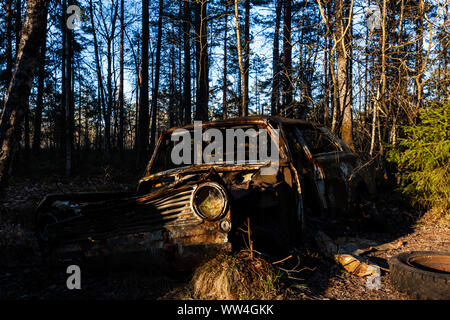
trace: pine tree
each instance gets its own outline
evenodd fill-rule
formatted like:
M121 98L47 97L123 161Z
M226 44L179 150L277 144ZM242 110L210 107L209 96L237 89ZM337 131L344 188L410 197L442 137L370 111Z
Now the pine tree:
M402 127L406 136L407 137L399 139L399 143L400 149L393 149L388 154L388 160L395 162L398 167L400 177L404 186L402 188L403 192L412 196L413 200L420 204L446 210L450 209L450 100L445 104L419 108L419 124Z

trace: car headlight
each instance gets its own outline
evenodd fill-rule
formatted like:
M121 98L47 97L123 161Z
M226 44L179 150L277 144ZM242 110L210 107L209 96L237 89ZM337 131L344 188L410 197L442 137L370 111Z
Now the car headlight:
M215 183L204 183L197 188L193 194L192 199L192 205L196 213L203 218L209 220L214 220L222 216L226 212L227 206L227 197L225 192L223 188L219 185Z

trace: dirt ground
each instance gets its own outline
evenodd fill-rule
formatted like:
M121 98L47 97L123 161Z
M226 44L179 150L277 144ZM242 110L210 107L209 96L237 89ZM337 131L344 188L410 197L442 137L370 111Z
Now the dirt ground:
M352 275L341 269L333 262L322 257L316 253L317 268L313 271L308 271L302 275L308 286L298 293L298 298L303 299L360 300L404 300L411 299L405 294L397 291L393 286L390 280L388 271L382 270L381 279L381 289L369 289L366 283L366 278L362 278ZM450 233L448 228L444 227L430 225L420 226L410 233L399 237L391 242L387 236L383 241L383 235L366 233L366 238L375 239L381 243L392 243L394 248L388 250L369 253L367 256L369 262L375 262L379 265L388 268L387 262L389 258L406 251L450 251ZM295 294L292 297L297 298Z
M82 290L68 290L66 286L67 275L65 268L49 268L42 264L40 255L33 232L33 212L39 201L48 193L55 193L85 191L106 191L133 190L135 186L130 180L115 180L110 177L80 178L65 180L60 177L48 177L44 179L25 179L13 181L7 191L6 200L0 203L0 300L11 299L152 299L190 298L178 295L188 284L191 274L154 275L150 272L135 271L131 270L124 271L82 272ZM391 284L388 271L383 271L381 277L381 289L369 289L364 278L356 277L339 268L335 262L324 257L313 241L314 236L310 230L304 247L292 253L292 258L276 265L280 271L283 290L279 292L278 299L339 300L398 300L411 299L406 295L397 291ZM447 225L425 222L417 211L408 206L402 197L388 192L377 201L377 206L388 218L391 229L388 233L372 229L360 221L338 222L339 227L329 233L332 238L341 235L373 240L379 243L392 243L389 250L369 252L366 257L387 269L389 258L401 252L426 250L431 251L450 251L450 229Z

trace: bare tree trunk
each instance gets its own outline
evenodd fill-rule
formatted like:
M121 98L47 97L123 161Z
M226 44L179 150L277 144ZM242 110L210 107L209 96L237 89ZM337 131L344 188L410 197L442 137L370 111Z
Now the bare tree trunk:
M12 0L7 0L5 8L6 14L5 21L6 19L6 46L5 50L6 62L6 77L7 84L9 84L11 77L13 65L12 48L12 10L11 6L12 4Z
M276 116L279 112L280 102L280 71L279 48L279 27L281 19L281 12L283 0L277 0L276 5L276 14L274 35L273 50L273 69L272 82L271 105L271 114Z
M387 6L386 0L382 0L381 6L382 4L381 21L380 48L379 63L381 67L379 84L377 88L377 95L375 100L373 103L372 129L371 134L371 141L369 153L371 155L373 155L375 149L376 135L376 131L380 124L379 111L385 108L386 74L385 76L386 70L386 4ZM382 153L382 141L379 133L380 152Z
M44 30L44 21L47 17L47 11L49 0L28 0L25 21L21 35L22 37L19 48L15 68L8 91L0 124L0 128L6 128L4 138L1 143L0 158L0 191L3 191L7 184L8 176L12 158L18 145L20 129L28 104L28 100L35 71L35 67L38 57L37 52L41 43Z
M177 36L176 34L178 44L178 48L176 57L178 65L176 81L176 89L175 91L177 95L176 99L177 101L177 117L176 122L178 126L185 124L184 115L183 88L183 75L182 50L183 50L181 46L184 46L183 37L183 19L184 15L183 8L183 0L178 0L179 4L178 17L179 20L177 24Z
M61 154L64 160L67 155L66 151L67 133L67 129L68 103L68 88L67 61L67 54L68 56L67 47L68 43L67 39L68 35L67 36L68 30L66 25L67 17L67 0L62 0L62 4L61 29L62 43L61 58L61 87L62 95L61 99L60 134L60 150Z
M41 128L42 122L43 102L43 98L45 75L45 68L46 48L47 31L42 38L42 42L40 48L39 58L38 83L38 89L33 130L33 135L32 152L35 154L39 153L41 144ZM43 28L44 28L46 32L47 25L47 19L45 19Z
M25 113L24 126L24 134L23 132L24 140L24 154L25 162L28 163L30 150L30 112L29 108L28 108Z
M228 61L227 56L227 51L228 23L228 2L225 3L224 25L224 44L223 51L224 49L223 66L223 77L222 98L222 116L224 120L225 118L226 120L228 111L227 104L227 89L228 85L227 80L227 65Z
M121 154L123 157L124 143L124 84L124 31L125 27L124 22L124 0L121 0L120 5L120 57L119 94L119 128L118 147Z
M139 112L139 118L137 130L137 138L136 142L137 152L137 160L139 169L147 160L149 135L149 100L148 102L149 94L148 84L149 76L148 56L149 44L149 0L142 0L142 39L140 81Z
M417 38L416 47L415 70L416 75L415 79L416 83L416 113L422 105L423 93L423 75L424 71L423 60L424 62L423 53L423 39L424 33L423 35L424 30L423 26L424 12L424 0L417 0L417 5L416 36L416 40Z
M92 0L89 0L89 11L92 31L94 46L94 51L96 67L97 79L99 95L98 124L98 134L101 130L101 125L102 111L105 109L104 104L105 100L104 95L104 90L102 72L100 64L99 51L97 38L97 34L94 21L94 14L93 16L94 9L93 5Z
M207 0L196 0L195 11L195 32L198 38L196 42L196 55L197 75L196 98L196 102L195 119L198 120L207 121L209 117L208 112L209 88L209 69L207 44Z
M64 14L63 25L63 39L64 43L63 48L64 52L63 57L64 60L63 65L65 68L63 82L64 82L65 94L63 98L65 109L65 166L66 176L70 176L72 172L72 158L74 134L74 106L72 80L73 74L72 69L73 47L73 34L72 30L68 29L66 25L66 14ZM66 13L66 0L63 0L63 9Z
M106 40L107 48L107 92L108 98L105 119L105 149L107 153L111 150L111 120L112 112L114 104L114 96L112 83L113 79L112 68L113 70L113 43L115 31L115 28L118 11L117 5L112 1L111 6L111 30L112 31L108 32L105 21L102 16L103 21Z
M175 124L175 101L174 103L175 95L175 75L176 71L175 60L175 45L173 42L170 47L170 51L169 58L170 62L169 81L169 103L168 108L169 124L169 128L172 128ZM172 31L174 35L173 29L172 27Z
M16 57L18 56L20 41L21 36L20 35L22 27L22 22L21 17L22 19L21 13L22 3L21 5L21 0L16 0L15 9L16 16L15 19L15 33L16 38L15 45L16 53Z
M339 106L341 113L343 116L341 128L341 137L345 143L347 143L353 150L352 127L352 107L349 84L348 65L348 48L346 42L346 34L348 28L345 24L344 11L344 0L338 0L335 10L336 24L336 32L337 44L336 48L337 66L337 81L339 96ZM347 23L350 24L351 20L352 7L350 7L349 19Z
M378 105L380 94L380 89L378 86L376 99L377 100L372 103L372 110L373 116L372 114L371 134L371 141L370 146L369 155L372 156L374 152L376 136L376 125L378 121Z
M235 0L234 2L235 6L235 12L236 34L237 40L236 42L238 54L238 60L241 79L242 91L241 112L240 116L245 116L247 115L246 104L247 86L244 66L243 62L243 58L241 46L240 32L239 21L239 7L238 9L239 0Z
M292 0L284 0L284 13L283 36L283 108L289 108L293 101L292 69L292 53L291 30L291 26L292 12L291 8Z
M378 103L377 108L377 114L381 110L386 110L386 16L387 18L386 12L387 0L382 0L382 9L381 16L382 14L381 29L381 69L380 94ZM382 139L379 139L380 149L380 153L383 154L383 150ZM380 121L379 116L376 120L378 124L378 130L380 130Z
M325 48L324 49L324 63L323 67L324 75L324 90L323 113L323 123L326 127L328 123L329 114L328 116L329 108L329 78L328 74L330 63L329 54L328 49L329 51L329 45L330 31L328 26L326 26L327 30L324 39ZM328 1L326 9L327 13L328 14L330 10L330 1Z
M331 33L332 31L330 26L330 34L328 46L329 46L329 50L328 54L330 63L329 64L329 72L331 77L332 89L331 93L332 97L331 99L332 107L332 116L331 131L336 134L338 119L340 116L338 104L338 88L335 69L334 64L334 51L332 47L332 37ZM331 0L330 0L328 8L328 21L331 21L333 14L331 8ZM336 10L336 2L332 2L334 3L333 9Z
M156 52L155 73L155 77L152 94L152 103L151 107L152 115L151 129L150 144L149 148L150 152L153 152L156 144L156 128L158 112L158 107L157 103L159 90L159 83L161 60L161 52L162 30L163 7L164 5L163 0L159 0L159 11L158 26L157 45Z
M107 72L106 76L107 88L107 95L106 114L104 118L105 124L105 149L106 153L109 153L111 146L111 118L113 103L112 80L112 53L111 42L107 40Z
M448 97L450 93L449 90L449 83L450 85L448 67L449 65L448 42L443 44L443 53L442 51L443 56L444 70L444 79L442 84L444 88L444 96ZM448 25L447 21L449 16L448 9L448 3L445 7L444 20L444 25Z
M242 116L248 116L249 92L249 80L250 58L250 0L245 0L245 10L244 33L244 79L245 77L244 84L245 84L243 92L244 103Z
M184 73L183 94L183 98L184 120L185 124L191 123L191 115L192 111L191 104L191 53L190 37L191 17L190 0L183 0L184 7L183 30L184 54Z

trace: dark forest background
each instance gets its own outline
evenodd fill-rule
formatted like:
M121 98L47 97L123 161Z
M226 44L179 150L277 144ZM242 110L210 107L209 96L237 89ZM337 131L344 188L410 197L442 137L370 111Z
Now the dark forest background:
M0 141L2 145L0 160L0 182L3 187L11 175L43 172L68 176L78 175L89 167L107 168L114 164L126 170L142 169L147 162L162 131L198 120L212 120L251 115L274 115L311 120L327 126L357 152L366 155L366 159L383 159L390 150L405 150L402 139L408 138L408 127L422 123L421 112L443 108L444 136L437 138L448 142L448 110L445 103L449 96L449 1L401 0L360 1L356 0L173 0L105 0L2 0L0 8ZM448 149L445 154L440 166L448 164Z

